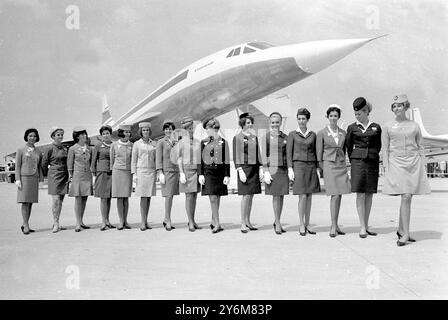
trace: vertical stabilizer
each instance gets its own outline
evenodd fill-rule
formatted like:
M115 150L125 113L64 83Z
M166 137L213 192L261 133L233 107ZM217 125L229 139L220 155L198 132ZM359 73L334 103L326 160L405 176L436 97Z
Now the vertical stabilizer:
M102 99L102 125L108 125L112 126L115 123L110 113L110 109L108 104L106 95L104 95Z
M411 119L415 121L419 126L423 137L427 137L431 136L426 130L423 124L419 108L412 108L411 111L410 115Z

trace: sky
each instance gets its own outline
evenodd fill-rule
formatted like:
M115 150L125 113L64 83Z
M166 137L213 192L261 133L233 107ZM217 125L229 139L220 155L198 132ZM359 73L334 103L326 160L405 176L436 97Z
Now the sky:
M357 1L283 0L130 0L0 0L0 135L0 164L5 155L14 151L23 144L23 133L27 127L36 127L41 135L41 144L50 142L49 131L51 126L58 125L66 129L66 138L70 138L72 128L79 125L87 126L90 135L96 134L101 122L101 97L106 93L113 117L117 118L183 68L196 60L227 47L253 40L265 41L278 45L284 45L316 40L372 37L384 34L388 36L369 43L330 67L283 90L290 98L292 108L307 107L312 113L309 128L316 131L326 125L325 112L328 105L334 103L342 106L342 121L349 123L354 121L352 102L358 96L365 96L373 105L371 120L381 123L394 119L390 107L392 96L406 92L412 107L419 107L427 130L434 134L447 133L446 124L448 117L448 2L444 0L432 1L421 0L385 1L361 0ZM285 131L293 130L297 124L289 120ZM79 29L72 14L79 8Z

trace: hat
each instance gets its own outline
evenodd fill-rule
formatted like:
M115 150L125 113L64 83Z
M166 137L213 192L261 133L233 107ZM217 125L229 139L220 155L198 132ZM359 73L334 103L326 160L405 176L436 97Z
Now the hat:
M73 132L80 132L85 131L87 132L86 128L82 126L78 126L73 128Z
M406 94L398 94L400 95L395 95L393 98L393 102L392 104L398 103L402 103L409 102Z
M245 118L249 116L249 113L247 112L243 112L245 113L241 113L239 116L239 119L241 119Z
M181 119L181 123L182 127L187 127L193 123L194 121L192 117L190 116L185 116L185 117Z
M119 129L125 131L130 131L131 129L131 125L125 124L120 124L118 128Z
M64 132L64 129L59 126L53 126L52 128L51 126L50 133L50 137L54 137L52 136L54 135L56 131L61 130Z
M330 108L336 108L340 110L342 109L339 105L335 104L332 104L328 106L328 110Z
M151 128L151 123L149 122L143 122L139 123L139 128Z
M174 122L170 119L166 119L163 121L163 125L162 126L166 125L167 124L174 124Z
M361 109L367 105L367 103L366 99L362 97L359 97L355 99L353 103L353 108L356 112L357 111Z
M220 124L218 120L214 118L210 118L203 121L203 127L204 129L211 128L215 129L218 128L218 129L220 128Z

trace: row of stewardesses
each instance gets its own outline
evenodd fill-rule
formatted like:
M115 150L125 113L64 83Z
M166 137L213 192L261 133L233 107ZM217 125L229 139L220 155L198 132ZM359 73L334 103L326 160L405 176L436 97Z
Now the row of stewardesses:
M308 129L307 124L312 114L305 108L300 108L297 113L298 128L286 135L279 130L283 117L276 111L269 116L270 132L262 138L261 153L258 139L253 129L254 119L246 113L241 115L239 124L242 130L233 140L233 155L238 174L238 194L242 195L241 212L241 232L246 233L250 230L258 230L250 223L250 213L254 194L261 193L260 180L266 183L265 194L272 195L275 219L273 226L277 235L285 232L280 223L284 195L289 194L289 180L293 181L293 194L299 195L300 235L316 234L309 229L312 194L321 191L317 171L323 176L327 195L331 196L330 204L331 220L330 237L345 233L337 226L342 194L357 192L356 204L360 222L360 238L377 234L367 229L373 194L377 192L379 168L379 155L382 140L388 143L384 151L386 174L383 192L387 194L402 195L399 226L397 234L402 240L396 243L400 245L413 240L409 235L410 200L413 194L423 194L430 191L422 163L421 136L418 125L406 118L405 110L410 106L405 95L395 96L391 108L397 117L394 124L386 124L386 131L368 119L373 106L362 97L355 99L353 107L357 121L349 126L346 133L337 124L342 112L340 107L332 104L327 110L328 125L316 134ZM67 162L71 183L69 195L76 197L75 210L77 219L76 232L88 227L82 221L86 199L92 192L92 179L89 170L96 174L95 196L102 198L101 207L103 218L102 230L114 227L109 223L110 197L116 197L120 222L119 229L130 228L127 222L128 200L132 190L132 174L136 174L137 182L136 195L141 197L142 230L148 229L147 216L151 197L155 195L155 185L157 178L162 184L162 194L165 198L165 218L163 224L168 231L175 229L171 224L171 209L173 196L185 191L189 230L193 231L199 227L194 220L197 194L202 188L202 195L209 195L212 212L211 230L215 233L223 230L219 222L220 196L226 195L230 174L228 143L218 135L219 123L216 119L208 119L202 123L209 137L199 142L193 139L193 118L187 117L180 122L190 137L176 142L173 138L174 123L167 120L163 125L165 137L156 143L149 138L151 134L150 123L139 123L141 139L133 145L130 141L130 126L120 126L119 133L120 139L113 144L110 138L111 127L103 127L99 129L104 141L95 147L92 157L86 144L87 132L82 128L75 129L72 136L77 143L68 151ZM62 173L60 178L49 174L49 194L55 193L53 209L55 219L54 232L60 229L58 222L60 207L66 185ZM58 171L56 163L62 164L66 161L50 159L61 147L56 140L62 141L63 129L57 128L50 133L55 140L53 151L47 150L44 154L43 168ZM346 151L351 163L351 182L348 177L345 161ZM30 230L25 217L23 229ZM171 156L175 149L177 162Z

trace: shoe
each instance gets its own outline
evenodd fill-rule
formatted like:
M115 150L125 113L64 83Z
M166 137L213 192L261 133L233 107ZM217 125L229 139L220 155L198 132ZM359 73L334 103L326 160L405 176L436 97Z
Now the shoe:
M107 230L107 225L103 226L100 228L100 231L104 231Z
M342 235L346 235L346 233L340 230L337 230L337 234Z
M212 231L212 233L219 233L219 232L224 230L220 225L219 228L215 230L214 228Z
M410 237L408 239L409 242L416 242L416 240ZM399 239L403 236L397 231L396 233Z
M117 228L115 226L109 223L108 225L107 223L107 227L109 227L111 229Z
M86 225L82 224L81 223L81 228L86 229L90 229L90 227Z
M397 246L402 247L400 246L405 246L406 244L406 242L402 242L399 240L397 240Z
M201 227L195 223L194 224L194 228L197 229L202 229L202 227Z
M150 229L149 230L153 228L148 224L146 224L146 229Z
M210 229L214 229L214 225L212 224L210 224Z
M331 233L330 231L329 236L333 238L336 237L336 233Z
M366 238L367 237L367 233L363 234L359 234L359 237L362 238Z
M281 227L281 231L282 233L286 233L287 231L282 228L284 227Z
M300 227L299 229L299 232L301 236L306 236L306 229L305 227L305 231L303 232L300 231Z
M126 229L132 229L130 225L129 224L125 224L124 227Z
M147 229L145 225L144 229L143 227L140 227L141 232L142 231L145 231Z
M259 229L252 226L248 226L246 223L246 227L250 228L248 229L252 231L254 231Z
M79 228L75 228L75 232L80 232L82 230L81 227Z
M249 232L249 229L241 229L241 231L240 229L241 233L245 233L245 234Z
M276 229L276 225L277 224L273 223L274 232L279 235L283 234L282 233L282 231L277 231Z
M26 235L27 235L31 232L27 231L26 232L24 231L24 227L22 224L21 229L22 233Z
M379 233L368 231L370 230L366 230L367 234L371 236L377 236L378 234Z
M36 231L30 228L29 231L31 233Z
M56 227L56 225L53 225L52 232L52 233L56 233L60 231L61 230L60 227Z
M190 232L195 232L196 229L194 225L193 224L193 228L190 228L189 224L187 224L188 228Z
M171 231L172 229L172 227L167 227L167 225L164 221L163 223L164 228L165 226L166 231Z
M125 228L123 226L119 226L118 225L117 230L122 230Z
M317 233L314 231L312 231L307 228L305 228L305 232L306 232L310 234L314 235Z

